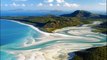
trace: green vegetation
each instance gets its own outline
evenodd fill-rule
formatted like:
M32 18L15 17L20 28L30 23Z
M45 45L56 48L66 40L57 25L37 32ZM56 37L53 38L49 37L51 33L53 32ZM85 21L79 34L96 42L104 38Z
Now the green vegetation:
M93 32L97 32L107 34L106 31L107 33L107 29L105 28L95 28L97 29L93 30Z
M7 19L20 21L26 23L31 24L35 26L44 31L51 32L56 29L57 29L70 26L81 26L83 24L89 24L93 22L94 21L100 21L105 22L97 26L94 26L92 27L96 29L92 31L96 32L105 33L106 35L107 31L107 27L106 23L107 25L107 19L106 21L107 16L94 14L90 13L91 12L83 11L84 10L80 11L78 10L71 14L67 14L59 16L53 16L51 15L39 17L31 16L20 17L19 15L19 17L13 16L15 17L6 16L2 16L1 19ZM107 60L106 57L107 59L107 53L106 55L107 51L106 52L107 48L107 47L98 47L100 48L89 49L85 51L76 52L76 57L75 55L74 60Z
M107 46L102 47L92 48L84 51L78 52L76 52L76 55L73 60L107 60Z
M36 17L30 16L32 17L20 17L22 18L18 17L8 17L10 18L6 17L2 17L2 19L8 19L15 20L27 23L29 23L45 31L50 32L56 29L65 27L70 26L78 26L82 24L83 24L79 18L73 17L68 17L70 18L66 17L59 17L53 16L49 15L51 16Z
M99 25L92 27L96 29L92 31L97 32L98 32L102 33L107 34L107 21L105 22L104 22Z
M83 58L81 57L76 55L73 59L74 60L83 60Z
M83 24L89 24L93 22L94 21L101 21L105 22L107 20L105 19L91 18L84 18L80 17L82 18L78 17L66 17L58 16L60 17L49 15L47 16L37 17L31 16L19 17L21 16L17 17L16 16L12 17L9 16L1 17L1 19L7 19L20 21L26 23L31 24L43 30L43 31L52 32L53 30L65 27L72 26L81 26ZM94 32L105 32L107 29L98 28L97 27L95 31L94 29Z

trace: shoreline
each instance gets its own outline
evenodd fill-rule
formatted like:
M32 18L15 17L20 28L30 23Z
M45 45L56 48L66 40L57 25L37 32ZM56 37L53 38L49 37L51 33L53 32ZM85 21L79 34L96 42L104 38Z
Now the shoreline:
M91 44L88 44L86 43L86 44L81 44L80 45L79 44L77 45L77 43L73 45L73 43L71 44L66 43L64 44L62 43L62 44L60 43L60 44L55 44L55 45L49 46L42 50L40 49L35 51L35 49L34 50L28 50L28 51L25 51L25 53L23 52L23 49L22 52L20 51L17 52L16 50L15 52L11 52L12 54L14 54L20 57L21 59L24 60L25 58L29 58L25 56L29 56L32 55L33 57L31 57L31 59L34 59L34 58L36 54L33 53L37 53L38 54L38 57L40 55L41 57L37 58L39 60L40 59L40 60L48 60L48 59L55 60L52 58L54 56L57 60L61 58L58 58L58 56L60 56L61 55L61 53L64 53L65 55L72 51L71 50L74 52L74 51L78 51L78 49L74 49L74 50L72 50L74 46L74 48L76 47L76 48L80 48L81 51L81 49L84 50L85 49L91 48L92 46ZM56 33L56 32L55 33L53 32L53 33L47 33L39 30L39 29L33 26L32 25L26 24L21 22L13 21L19 23L19 24L27 25L28 26L36 30L36 31L41 32L41 34L44 34L40 37L40 42L36 44L44 43L44 42L50 41L50 40L56 40L59 39L60 41L59 42L61 41L61 39L65 39L66 40L66 39L75 39L75 38L78 39L79 38L79 39L82 38L82 39L84 38L85 40L87 40L87 42L90 42L91 43L91 42L97 42L101 40L97 40L95 41L95 39L92 39L90 41L88 41L88 39L85 39L85 37L83 37L83 38L81 36L70 36L70 35L65 35L65 34ZM68 47L68 50L65 49L66 48ZM36 46L35 44L31 44ZM29 54L25 54L29 52ZM85 48L82 48L82 47L85 47ZM52 53L52 52L55 52L55 53ZM72 32L70 32L72 34ZM43 37L42 39L41 37ZM81 45L82 47L80 47ZM43 51L42 53L41 51ZM33 54L35 55L33 56ZM55 55L57 55L56 57ZM77 38L77 37L79 37ZM30 46L30 47L32 47ZM72 46L72 48L71 47ZM56 49L58 49L56 50ZM62 50L60 51L60 50ZM20 55L20 54L22 54ZM29 54L31 54L29 55ZM21 56L23 56L21 57ZM49 57L49 56L51 56ZM45 59L45 58L47 58ZM9 21L10 21L10 20ZM60 30L61 31L61 30ZM81 34L80 34L81 35ZM86 38L87 38L87 37ZM72 40L71 40L72 41ZM68 45L67 44L68 44ZM22 47L23 48L23 47ZM65 50L64 49L65 49ZM64 51L63 51L64 50ZM35 52L34 51L35 51ZM36 52L37 51L37 52ZM56 52L55 51L56 51ZM62 52L61 51L62 51ZM65 52L65 53L64 52ZM66 57L67 58L67 57ZM40 59L41 58L41 59ZM20 59L19 59L20 60Z

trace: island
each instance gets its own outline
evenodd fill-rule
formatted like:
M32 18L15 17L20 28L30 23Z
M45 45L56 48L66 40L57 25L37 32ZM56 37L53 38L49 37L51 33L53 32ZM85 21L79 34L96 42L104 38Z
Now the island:
M34 26L39 28L40 30L51 33L55 31L56 29L60 29L66 27L73 27L77 26L75 27L80 27L84 25L91 26L91 28L95 29L93 31L93 32L105 34L107 34L107 24L106 26L107 22L107 15L105 15L95 14L87 11L81 10L77 10L73 12L74 13L60 15L60 16L49 15L43 16L1 16L0 20L1 19L7 19L17 21L24 22L22 23L30 24ZM75 56L71 59L68 60L106 60L107 53L106 55L107 50L107 46L102 46L104 47L98 47L92 48L85 50L73 52L75 53ZM77 34L78 36L78 33Z

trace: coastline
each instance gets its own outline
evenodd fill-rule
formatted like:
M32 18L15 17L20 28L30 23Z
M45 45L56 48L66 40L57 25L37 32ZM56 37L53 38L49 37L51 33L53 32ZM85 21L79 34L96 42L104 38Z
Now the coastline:
M78 51L78 49L74 49L74 50L71 49L73 48L73 44L70 45L70 46L65 46L66 44L59 44L58 47L56 47L57 45L54 46L53 44L53 48L52 48L52 46L49 46L48 48L45 48L45 50L41 50L46 53L43 53L39 51L37 51L38 49L36 50L34 49L34 50L29 50L25 52L26 53L28 52L31 53L30 55L35 52L34 51L37 51L36 53L38 53L38 55L40 55L42 57L41 59L45 60L42 55L45 55L45 58L48 60L48 59L54 60L51 58L58 53L59 55L58 56L63 52L66 52L64 54L68 56L68 53L71 52L71 50L74 52L74 51ZM38 28L36 28L34 26L27 24L19 22L18 23L26 25L38 31L38 32L41 32L42 34L46 34L47 36L45 36L44 35L42 37L45 37L40 39L45 39L45 41L41 42L40 43L44 43L45 41L51 41L49 39L57 40L56 39L63 39L67 37L68 40L69 38L73 38L73 36L72 37L68 37L68 35L60 34L58 33L51 34L51 33L45 33L39 30ZM10 52L14 54L18 55L19 57L22 56L21 59L24 59L26 57L22 56L22 55L28 56L28 54L24 54L24 52L22 52L23 50L16 53L13 52ZM80 44L80 45L76 45L76 44L74 44L74 47L76 47L76 48L80 48L80 45L85 47L86 46L88 50L88 48L91 48L92 46L90 44L88 45L88 44ZM67 50L65 49L66 50L61 52L61 50L64 50L64 49L58 49L59 47L61 48L67 48L68 47L68 49ZM94 40L91 40L90 42L93 42ZM55 52L56 51L57 52L52 54L52 52ZM50 58L49 58L49 55L53 55L53 56L50 56ZM56 59L59 59L58 57L55 57ZM74 35L74 38L77 38L78 36L75 37ZM56 35L58 35L58 37L56 38ZM48 49L53 49L53 50L48 50ZM21 53L22 55L19 54L19 56L18 53ZM64 47L60 47L60 46L64 46ZM83 48L80 49L84 50ZM14 21L14 22L17 22L17 21ZM59 54L58 51L60 51ZM34 57L32 57L32 60ZM47 38L48 40L46 40ZM72 48L70 48L72 46ZM41 49L39 49L40 51ZM66 59L67 57L65 57ZM40 59L38 58L38 60ZM57 41L60 42L60 41ZM32 44L35 45L35 44ZM45 51L45 50L47 50ZM31 52L33 52L31 53ZM48 53L48 52L50 52ZM35 54L34 55L35 56ZM27 58L29 58L27 57ZM54 36L55 36L55 37ZM97 41L98 42L98 41ZM39 43L38 43L39 44ZM68 44L68 43L67 43ZM86 48L85 48L86 49ZM57 49L57 50L56 50ZM46 55L45 54L46 54Z

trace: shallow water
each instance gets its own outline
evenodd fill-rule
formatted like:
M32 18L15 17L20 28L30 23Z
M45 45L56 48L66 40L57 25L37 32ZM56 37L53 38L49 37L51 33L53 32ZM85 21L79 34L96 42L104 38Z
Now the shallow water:
M79 27L79 28L77 27L73 28L75 27L70 27L57 30L56 31L52 33L48 33L41 31L37 28L30 25L10 20L5 20L1 19L0 21L1 27L1 31L0 29L1 34L0 43L1 51L0 49L1 60L29 60L27 59L32 60L53 60L57 59L57 60L61 57L56 56L64 53L72 52L80 50L89 48L94 47L102 46L106 45L106 35L98 33L91 32L92 29L89 27ZM83 29L85 32L85 33L79 30ZM74 31L75 29L75 33L72 33L72 31ZM43 56L46 55L45 57ZM54 57L56 58L53 58Z

